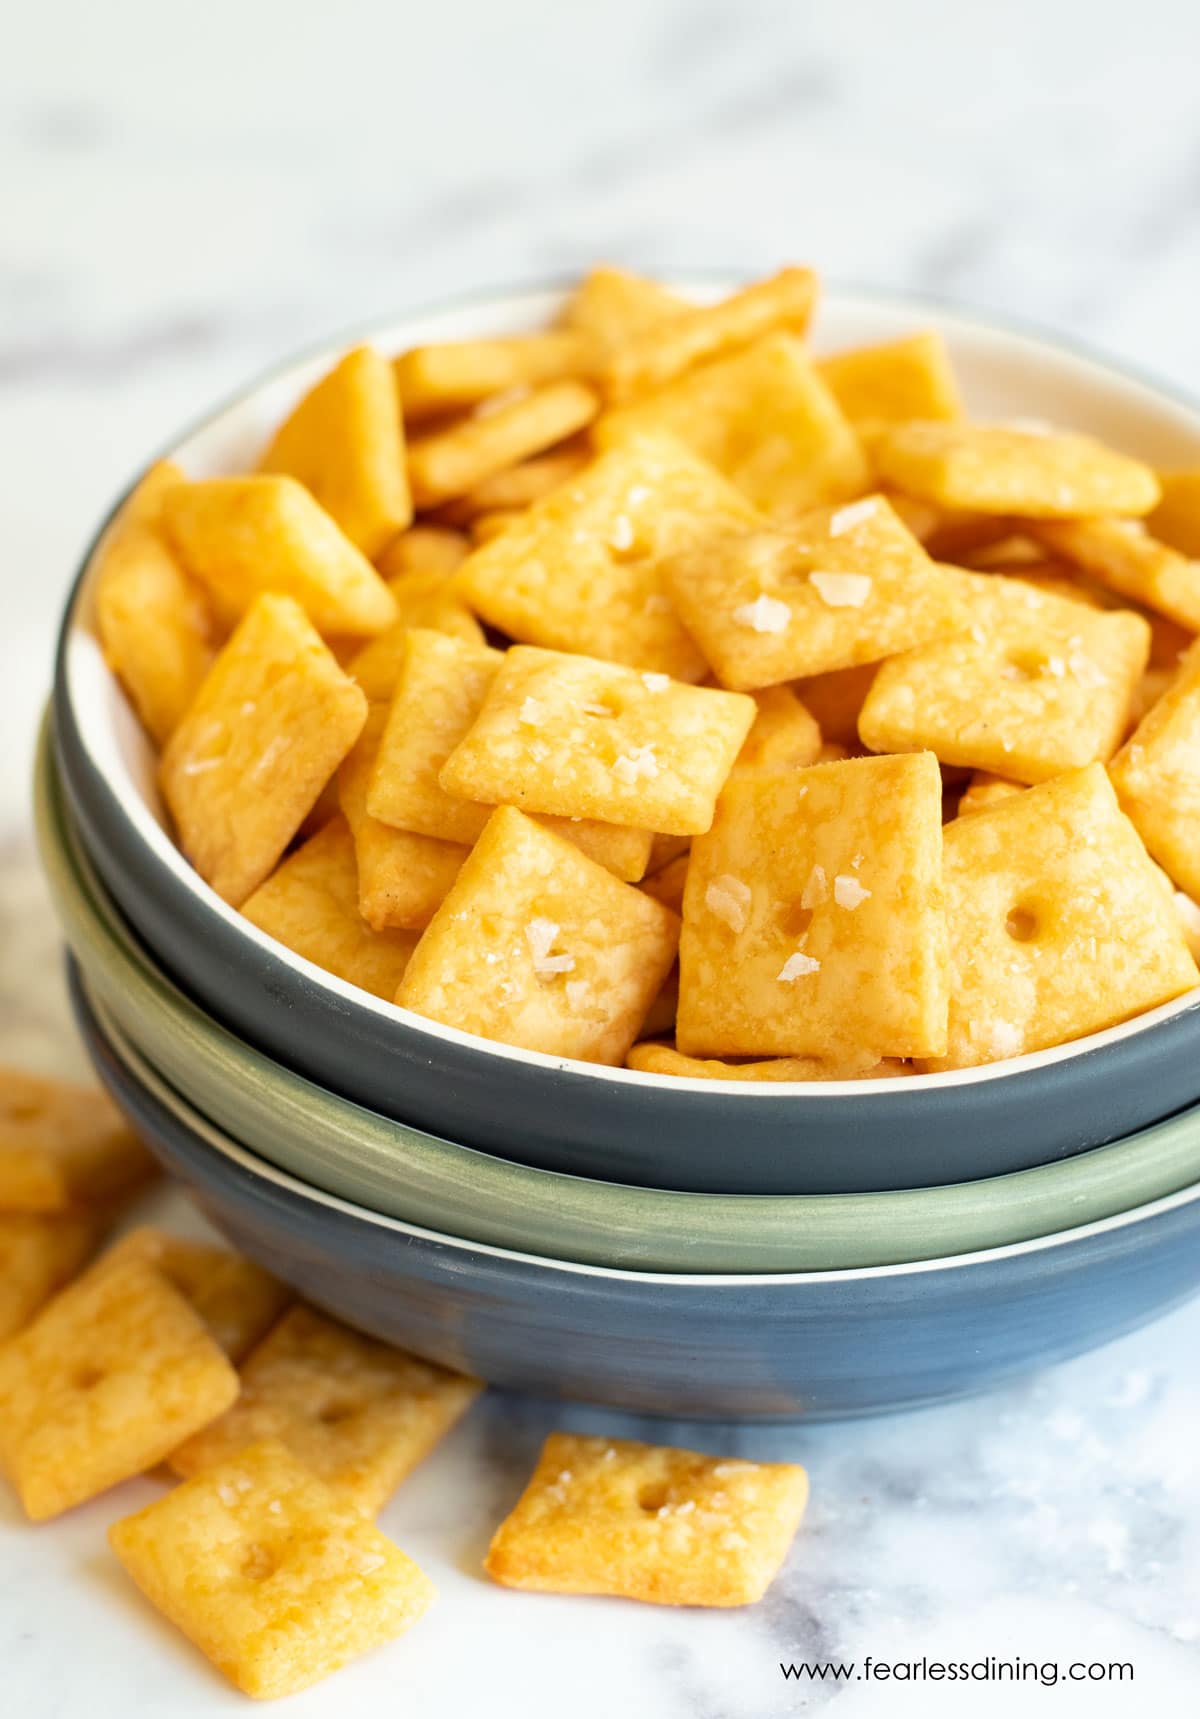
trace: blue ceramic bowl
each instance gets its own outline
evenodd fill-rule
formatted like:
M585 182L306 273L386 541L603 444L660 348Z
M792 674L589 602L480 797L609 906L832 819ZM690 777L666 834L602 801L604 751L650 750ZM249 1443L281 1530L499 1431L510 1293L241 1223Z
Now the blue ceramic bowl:
M1131 1134L1200 1099L1200 992L1073 1044L983 1068L866 1083L755 1084L677 1080L523 1052L447 1028L359 992L267 938L221 902L184 860L170 839L156 795L152 752L105 665L93 635L86 563L66 609L56 674L55 713L58 753L66 793L96 872L164 970L215 1017L251 1045L343 1097L419 1129L540 1168L646 1187L738 1194L854 1193L931 1187L1024 1170ZM822 308L821 338L839 346L886 338L918 326L942 329L972 409L983 416L1037 415L1087 428L1162 465L1200 460L1200 415L1188 405L1087 358L1036 338L973 321L933 302L832 293ZM293 365L253 387L168 450L192 473L247 468L273 423L330 360L327 353ZM478 301L368 332L384 348L533 326L555 313L561 294L544 291Z
M77 982L72 988L78 1019L100 1076L170 1172L187 1184L212 1222L238 1247L315 1303L352 1324L442 1363L524 1391L674 1417L773 1420L834 1418L924 1405L978 1392L1127 1332L1200 1289L1200 1185L1109 1219L1033 1242L919 1264L805 1274L710 1276L644 1273L562 1263L433 1233L320 1193L251 1155L189 1108L132 1050L119 1054L106 1039Z

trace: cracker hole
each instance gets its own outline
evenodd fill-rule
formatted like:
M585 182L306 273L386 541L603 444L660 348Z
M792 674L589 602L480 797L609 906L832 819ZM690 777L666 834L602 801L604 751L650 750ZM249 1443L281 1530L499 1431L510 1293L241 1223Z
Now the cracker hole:
M813 920L814 912L812 908L803 906L798 900L793 902L781 904L777 911L777 922L780 930L786 937L796 940L802 939L808 931Z
M656 1513L667 1503L670 1493L670 1489L667 1483L662 1481L648 1482L640 1488L637 1497L638 1506L647 1513Z
M20 1102L6 1107L6 1113L10 1121L21 1122L31 1121L43 1114L44 1107L36 1102Z
M1007 653L999 671L1001 678L1013 681L1032 681L1040 678L1047 670L1047 659L1038 652L1026 650L1021 651L1015 650Z
M72 1377L72 1385L77 1391L85 1392L94 1389L103 1379L105 1375L102 1369L90 1364L85 1364L76 1369Z
M322 1425L332 1427L342 1424L358 1412L359 1404L352 1400L342 1399L327 1403L319 1412L317 1418Z
M1008 914L1005 925L1008 936L1018 943L1030 943L1036 937L1039 928L1036 914L1026 907L1016 906Z
M620 702L610 693L593 694L584 700L581 707L584 714L600 720L616 718L622 714Z
M279 1560L272 1551L260 1543L255 1542L250 1544L244 1551L240 1566L240 1574L249 1581L261 1582L273 1575L279 1566Z

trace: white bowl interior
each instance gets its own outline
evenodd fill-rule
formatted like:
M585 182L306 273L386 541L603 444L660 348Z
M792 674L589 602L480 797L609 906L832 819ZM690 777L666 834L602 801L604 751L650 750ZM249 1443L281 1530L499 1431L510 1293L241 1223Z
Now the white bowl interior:
M984 323L935 301L873 293L832 291L823 300L812 344L820 352L883 340L920 329L937 328L946 340L970 413L983 419L1030 418L1087 431L1160 467L1200 463L1200 409L1094 357L1025 330ZM493 1055L651 1088L706 1090L709 1083L600 1067L492 1043L397 1008L343 982L270 939L223 902L192 869L172 840L156 785L154 750L103 657L93 626L92 576L103 532L89 552L88 567L69 618L65 667L67 691L90 762L107 784L156 863L235 930L346 1002L402 1020L415 1030ZM563 289L540 289L487 296L358 331L276 371L162 451L195 477L251 469L272 429L352 339L367 339L387 353L420 343L526 331L550 321L563 301ZM1058 1047L984 1067L872 1082L875 1094L989 1081L1103 1047L1178 1015L1200 1001L1199 989L1123 1024ZM768 1094L862 1094L860 1083L730 1083L729 1093L749 1103ZM672 282L698 301L720 296L737 284L732 277Z

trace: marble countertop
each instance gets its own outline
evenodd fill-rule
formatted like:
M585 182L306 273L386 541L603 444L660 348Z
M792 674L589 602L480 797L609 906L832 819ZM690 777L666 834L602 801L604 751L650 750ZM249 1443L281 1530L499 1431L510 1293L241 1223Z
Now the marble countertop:
M532 0L296 6L295 0L216 0L189 10L138 0L44 0L9 31L0 65L0 832L0 1059L50 1067L79 1065L59 977L56 936L30 848L26 779L60 597L90 528L118 487L183 420L279 354L337 328L463 287L570 271L599 256L656 269L813 260L837 280L931 290L1079 334L1200 393L1200 106L1195 99L1200 22L1193 0L1011 0L1003 9L861 0L788 6L785 0L612 0L595 8ZM984 1400L915 1415L821 1428L664 1427L490 1396L400 1493L382 1519L442 1590L439 1606L410 1638L288 1706L298 1715L611 1719L764 1719L832 1706L840 1719L869 1715L1011 1713L1041 1700L1005 1685L785 1684L781 1659L1131 1660L1135 1684L1060 1686L1046 1708L1060 1714L1193 1713L1200 1676L1200 1304L1111 1347ZM785 1571L762 1607L744 1614L679 1614L615 1603L500 1594L480 1577L478 1555L552 1422L805 1462L813 1479L811 1510ZM218 1714L243 1705L135 1596L103 1547L103 1526L152 1491L141 1482L49 1529L26 1529L0 1493L0 1648L6 1708L23 1719Z

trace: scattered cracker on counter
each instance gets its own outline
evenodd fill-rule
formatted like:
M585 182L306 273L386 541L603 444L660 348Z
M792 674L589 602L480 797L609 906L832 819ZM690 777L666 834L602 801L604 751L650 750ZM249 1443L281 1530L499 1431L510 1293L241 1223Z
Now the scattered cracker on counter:
M64 1213L78 1205L94 1207L123 1196L156 1174L154 1162L120 1112L98 1088L57 1080L9 1068L0 1068L0 1213Z
M1200 484L1196 468L1164 471L1078 427L1019 417L989 422L954 374L953 341L928 328L832 353L823 346L814 273L794 266L702 305L648 278L602 264L565 295L553 325L385 352L356 346L311 382L247 472L198 479L163 462L147 473L96 553L97 622L109 661L162 754L159 779L182 848L204 880L268 934L382 1001L492 1042L668 1075L673 1056L734 1082L860 1078L994 1061L1085 1035L1112 1020L1119 998L1097 980L1094 1009L1071 1006L1095 947L1117 947L1127 1015L1196 983L1184 946L1200 884L1190 853L1200 806L1200 723L1192 723L1192 644L1200 628ZM1014 954L1006 928L1023 884L988 861L968 826L1006 806L1034 855L1054 849L1059 798L1026 792L1108 765L1128 817L1106 847L1103 925L1081 945L1059 936ZM1147 846L1172 877L1175 900L1146 941ZM832 765L870 770L841 778L863 803L819 819ZM962 953L970 936L995 955L966 1005ZM838 832L858 822L871 837L844 854ZM679 971L671 961L677 910L684 920Z
M800 1466L704 1456L689 1450L555 1433L548 1437L531 1480L516 1507L494 1535L485 1565L490 1576L501 1585L547 1592L617 1596L660 1604L723 1607L751 1604L761 1599L780 1567L797 1530L807 1502L808 1478Z

